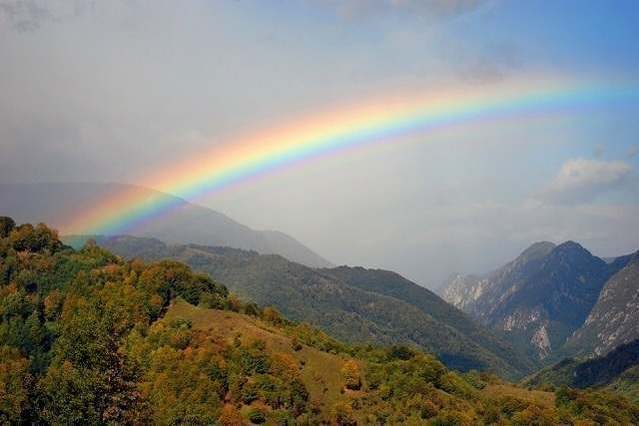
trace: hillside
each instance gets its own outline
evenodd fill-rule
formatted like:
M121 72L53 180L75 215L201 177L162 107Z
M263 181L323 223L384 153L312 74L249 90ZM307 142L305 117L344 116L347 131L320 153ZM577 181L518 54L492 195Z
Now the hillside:
M137 260L126 262L91 243L77 251L63 245L52 230L43 225L17 227L5 217L0 220L0 422L11 424L219 424L225 426L259 424L390 424L461 425L490 424L590 424L594 422L628 424L639 422L639 407L614 393L600 393L589 390L564 392L531 391L478 372L462 374L448 370L435 357L404 346L352 348L307 325L286 320L274 309L240 301L213 279L193 272L185 265L171 260L147 264Z
M292 320L304 320L341 339L352 342L409 343L437 354L448 367L465 371L470 369L493 370L510 377L516 377L532 370L533 365L489 332L473 323L467 316L450 306L431 292L391 272L342 267L334 269L315 270L274 255L262 255L235 249L192 245L168 246L158 241L123 236L98 240L100 245L127 258L140 257L146 260L173 259L184 262L196 270L214 276L241 297L259 304L274 306Z
M535 368L535 364L525 358L522 354L514 353L512 346L472 320L466 314L447 303L442 303L442 299L431 291L408 280L395 272L376 269L367 269L360 267L350 267L342 266L322 271L338 278L349 286L395 298L416 307L424 313L452 327L477 344L488 349L501 358L506 360L520 371L528 371Z
M516 346L527 350L531 355L547 361L557 356L568 338L583 324L596 302L605 283L627 260L622 259L608 263L593 255L577 243L568 241L555 247L552 243L538 243L525 250L517 259L492 273L480 278L474 277L467 279L457 278L442 290L444 298L477 318L490 328L501 332Z
M639 371L639 340L635 340L629 343L620 345L604 356L581 361L576 359L568 358L553 366L544 369L524 381L525 385L538 387L543 385L564 386L579 388L598 387L612 389L624 394L635 401L639 401L639 383L637 379Z
M294 261L313 267L323 267L332 266L329 262L293 238L283 233L275 231L257 231L243 225L216 211L189 203L181 199L146 188L116 183L39 183L37 184L0 184L0 214L14 217L18 222L47 223L55 227L61 227L67 219L111 196L128 191L135 191L140 199L155 197L166 199L165 205L178 205L170 213L151 219L135 229L130 231L133 235L156 238L173 243L194 243L207 245L226 246L256 251L265 254L279 254ZM86 238L66 238L80 247Z
M595 305L582 326L570 338L566 344L565 352L572 355L591 354L603 355L621 344L628 343L639 338L639 253L622 262L626 265L606 283Z

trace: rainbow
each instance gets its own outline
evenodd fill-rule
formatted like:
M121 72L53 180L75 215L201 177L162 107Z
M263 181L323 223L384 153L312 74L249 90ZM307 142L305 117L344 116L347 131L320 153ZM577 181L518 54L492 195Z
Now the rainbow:
M397 94L367 101L359 105L342 107L310 117L296 118L292 124L268 129L220 144L206 152L171 166L158 169L158 173L147 176L138 184L189 200L196 200L206 194L211 194L241 182L287 166L356 148L382 142L393 143L409 135L425 136L438 129L461 124L495 120L499 122L515 118L604 106L612 102L639 101L639 90L635 86L598 84L590 82L568 82L564 80L538 79L496 87L487 87L471 90L443 90L436 92L405 95ZM148 192L136 187L112 194L101 202L82 211L60 229L64 234L109 235L125 233L153 218L172 210L183 201L160 195L148 196Z

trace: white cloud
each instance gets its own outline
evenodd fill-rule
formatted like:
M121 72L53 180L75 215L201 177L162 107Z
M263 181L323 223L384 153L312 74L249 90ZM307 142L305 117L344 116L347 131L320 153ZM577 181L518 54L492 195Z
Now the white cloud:
M539 199L543 201L562 204L581 203L593 201L599 196L605 193L622 188L625 184L632 170L629 165L621 161L608 161L581 159L573 159L566 162L546 189L540 194Z

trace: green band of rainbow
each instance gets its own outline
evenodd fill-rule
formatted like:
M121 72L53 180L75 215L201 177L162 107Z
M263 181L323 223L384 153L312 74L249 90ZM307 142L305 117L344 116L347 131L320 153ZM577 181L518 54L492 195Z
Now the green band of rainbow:
M410 102L401 97L390 98L356 107L342 109L308 119L301 120L292 125L260 133L215 147L211 152L202 154L146 178L142 184L193 201L237 183L287 166L356 148L382 142L392 143L407 135L427 135L434 130L463 123L507 120L517 117L608 106L612 103L639 101L639 88L627 85L569 84L562 82L543 81L537 84L515 84L497 90L457 91L432 95L412 96ZM153 218L171 210L183 202L165 197L142 195L143 191L134 189L111 195L102 203L78 214L62 231L68 234L96 234L111 235L124 233Z

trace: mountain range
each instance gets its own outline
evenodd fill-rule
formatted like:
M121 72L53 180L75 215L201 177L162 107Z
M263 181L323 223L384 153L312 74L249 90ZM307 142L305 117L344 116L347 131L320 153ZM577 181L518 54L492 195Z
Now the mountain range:
M548 242L534 243L514 260L492 272L484 275L454 276L440 291L443 298L476 318L486 326L501 334L515 346L526 351L530 356L549 363L563 356L580 354L585 355L603 354L618 345L639 337L639 330L636 326L638 278L636 256L623 256L606 261L594 255L577 243L568 241L558 245Z
M166 205L178 206L167 214L147 220L142 226L126 231L132 235L158 238L169 243L192 243L219 246L226 246L256 251L263 254L279 254L294 261L313 267L329 267L331 263L289 235L276 231L257 231L239 223L221 213L151 189L118 183L32 183L28 184L0 184L0 214L12 217L20 223L35 223L44 222L58 228L70 218L111 196L133 190L141 200L153 197ZM86 236L76 239L78 246Z
M99 245L126 258L138 258L148 261L174 259L185 263L197 271L204 272L217 279L240 297L257 303L262 306L274 306L289 318L310 323L338 338L353 342L367 343L374 342L387 344L407 343L434 353L449 367L465 371L472 369L495 371L508 377L518 377L532 370L535 365L499 338L430 291L390 271L346 267L315 269L288 260L278 255L260 255L256 252L228 248L197 245L168 245L156 239L138 238L129 235L97 239Z

